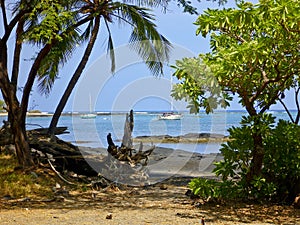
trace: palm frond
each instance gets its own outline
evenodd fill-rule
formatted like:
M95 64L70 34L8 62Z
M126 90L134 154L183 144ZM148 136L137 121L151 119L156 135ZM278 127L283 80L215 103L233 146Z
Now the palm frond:
M71 57L78 43L82 38L76 30L69 30L69 32L65 35L63 40L59 42L54 45L49 53L43 60L39 69L38 73L38 77L39 85L38 83L39 91L43 94L48 95L50 92L54 82L57 78L60 66L63 66Z
M111 61L111 72L114 73L115 71L115 64L116 66L115 58L115 54L113 41L111 32L109 27L108 22L109 21L105 20L104 19L106 27L109 35L108 38L108 45L107 52L109 52Z
M93 25L94 23L92 19L87 26L85 30L82 34L81 37L82 37L82 41L84 41L88 40L89 36L90 37L92 29L93 29Z
M167 0L124 0L123 2L128 4L128 3L139 6L149 7L151 8L156 7L160 7L160 6L165 10L167 8L169 1Z
M143 8L138 6L119 3L119 10L118 12L123 20L132 26L134 26L129 40L130 44L130 47L138 53L143 59L150 70L154 75L158 75L163 74L163 64L169 60L169 54L172 47L171 43L162 35L157 31L156 26L153 21L155 20L153 14L149 13L150 9Z

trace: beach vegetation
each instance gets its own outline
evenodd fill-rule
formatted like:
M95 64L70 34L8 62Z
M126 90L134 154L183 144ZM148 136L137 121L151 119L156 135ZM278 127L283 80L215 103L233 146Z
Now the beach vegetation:
M250 118L242 118L241 127L234 127L229 129L231 140L222 145L221 152L224 156L224 160L216 163L214 171L216 175L220 176L221 181L198 178L191 181L189 185L195 194L200 196L204 199L233 199L235 198L251 200L263 200L288 203L289 204L293 202L295 198L299 193L300 187L300 142L299 138L300 132L300 127L290 122L282 120L281 119L274 128L275 122L273 117L268 114L264 116L265 128L267 129L262 129L264 138L265 154L261 176L256 176L251 182L249 186L246 179L251 160L251 149L253 149L253 141L251 138L252 127Z
M5 102L2 100L0 100L0 112L6 111L5 110Z
M51 174L44 173L42 169L38 169L34 171L23 171L20 167L17 159L14 155L10 154L6 154L5 152L0 152L0 196L8 198L29 198L37 196L47 198L53 197L53 192L52 187L55 186L56 181L53 172L49 171Z
M205 107L207 114L220 107L228 106L234 95L238 99L240 104L248 113L249 117L243 119L241 124L248 124L241 130L234 128L229 131L231 136L237 136L228 142L228 148L224 147L220 150L226 155L224 164L219 164L218 173L229 176L238 167L242 176L241 182L245 182L245 187L251 189L258 188L258 192L252 191L252 193L260 194L264 184L269 185L265 190L273 192L273 185L263 172L266 166L273 155L268 153L268 132L275 132L273 136L278 135L272 128L273 124L270 119L265 113L276 103L281 103L291 117L290 109L284 105L286 92L294 89L295 101L295 106L297 110L296 118L290 120L296 125L299 121L299 73L300 69L299 60L299 54L300 28L297 22L300 18L300 3L294 0L282 1L265 0L255 4L244 2L238 3L236 8L222 9L209 9L199 16L195 24L198 28L196 34L205 37L209 36L211 51L192 59L183 59L176 62L174 75L181 81L174 89L173 96L177 99L185 99L190 102L191 108L194 112L198 112L200 107ZM292 160L295 155L287 153L283 156L285 164ZM284 151L284 141L281 146L273 145L274 151ZM226 157L231 158L236 163L226 163ZM242 164L234 157L245 157ZM247 142L237 148L231 145ZM283 129L283 125L279 123L279 128ZM231 149L227 155L227 149ZM296 152L300 150L296 148Z

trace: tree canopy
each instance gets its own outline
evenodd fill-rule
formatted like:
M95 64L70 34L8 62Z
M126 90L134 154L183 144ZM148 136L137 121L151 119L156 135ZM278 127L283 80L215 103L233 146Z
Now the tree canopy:
M0 100L0 112L3 111L4 111L5 102L2 100Z
M201 54L198 59L193 60L198 62L199 68L206 64L213 73L217 83L213 85L219 86L223 93L228 93L237 94L240 99L240 103L244 106L251 115L264 112L273 104L280 99L284 98L284 92L297 85L299 80L299 54L300 28L298 22L300 18L299 10L300 4L296 0L282 1L273 1L265 0L255 5L249 2L237 4L237 9L212 10L208 9L199 17L195 23L198 27L197 34L206 37L210 34L210 42L211 52L205 55ZM191 99L201 96L205 93L197 94L188 91L202 87L198 85L191 85L186 77L177 88L177 90L184 90ZM175 75L181 79L187 65L191 60L186 59L177 62ZM198 74L188 73L184 76L189 76L189 79L197 79ZM174 92L175 97L180 98L179 91ZM229 96L225 96L224 100L228 99ZM200 100L208 98L201 98Z
M220 10L209 9L199 16L195 24L198 28L196 34L205 37L209 35L211 52L203 54L194 59L184 59L177 62L175 67L176 71L174 75L181 79L181 83L175 88L173 95L177 98L189 98L196 109L203 107L209 112L221 105L226 107L232 98L229 94L237 95L240 103L247 111L250 117L244 119L244 123L251 127L250 137L253 144L251 148L250 157L251 162L245 173L247 186L251 186L253 180L261 175L265 154L264 135L269 129L268 125L272 124L272 118L263 114L276 102L284 102L285 91L294 87L298 112L296 120L299 121L299 104L298 99L299 87L300 55L300 3L296 0L262 0L257 4L246 2L238 3L236 8L231 8ZM215 92L216 88L220 91Z

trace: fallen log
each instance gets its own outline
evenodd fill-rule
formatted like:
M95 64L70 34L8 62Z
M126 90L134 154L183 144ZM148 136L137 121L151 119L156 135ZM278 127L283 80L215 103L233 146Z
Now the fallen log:
M141 166L143 167L147 165L149 156L153 151L155 147L153 146L146 150L143 149L143 145L141 142L138 151L133 146L132 133L134 125L133 116L133 111L131 110L128 116L127 113L124 128L124 134L121 146L116 146L113 141L110 134L107 135L108 149L107 147L108 157L104 159L99 156L92 155L82 151L76 146L71 143L64 141L53 135L47 135L47 129L41 128L27 131L28 141L36 160L47 162L51 159L51 165L57 172L61 173L64 171L71 171L77 174L88 176L98 176L98 173L104 168L108 168L108 173L112 173L113 168L118 168L122 167L123 171L127 170L129 173L136 174L137 171L144 175L144 169L137 169L137 167ZM12 137L8 123L0 131L0 145L6 145L13 144ZM66 127L56 128L56 134L60 134L66 132ZM115 164L118 162L123 162L128 163L125 165ZM110 179L114 180L113 175ZM110 160L114 157L114 161Z
M57 170L61 172L65 170L72 171L75 173L88 176L96 176L99 174L88 164L93 163L97 163L97 159L89 156L87 153L82 153L78 147L68 142L66 142L53 135L52 136L47 134L47 128L40 128L36 129L27 131L27 135L29 144L32 150L35 160L40 161L44 160L47 164L49 157L54 160L53 165ZM14 144L9 124L10 123L4 122L4 126L0 130L0 145L3 149L12 148L11 146ZM68 127L59 127L55 130L55 134L65 133ZM89 162L85 161L88 156L89 158Z

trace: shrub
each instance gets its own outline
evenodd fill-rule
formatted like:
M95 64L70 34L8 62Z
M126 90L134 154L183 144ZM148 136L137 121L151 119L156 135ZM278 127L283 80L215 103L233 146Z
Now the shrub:
M216 175L221 177L223 181L210 181L203 179L194 179L190 182L189 186L195 194L205 199L211 198L214 199L225 198L223 199L233 198L282 201L291 203L299 192L300 188L300 126L286 121L280 120L275 128L273 128L275 118L268 114L265 114L258 118L244 117L241 122L241 127L234 127L229 129L230 139L227 143L222 145L221 151L224 157L223 161L217 162L214 171ZM246 181L246 175L250 167L251 156L253 145L252 132L257 128L262 134L265 152L262 171L260 177L255 177L250 184ZM254 126L253 120L260 120L259 127Z

